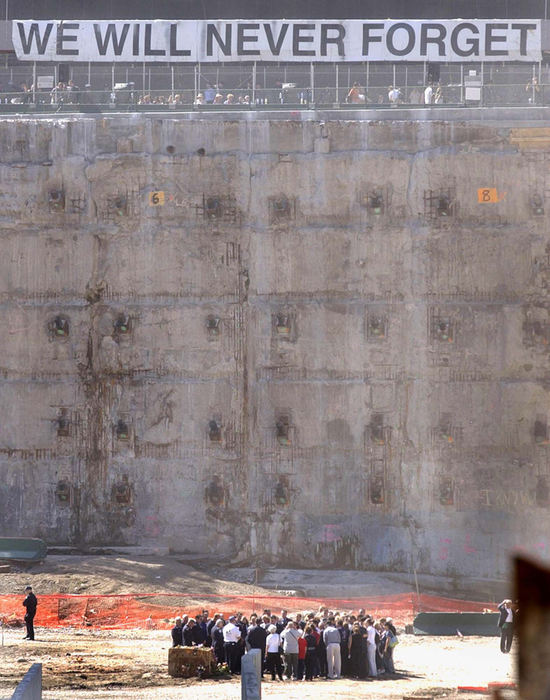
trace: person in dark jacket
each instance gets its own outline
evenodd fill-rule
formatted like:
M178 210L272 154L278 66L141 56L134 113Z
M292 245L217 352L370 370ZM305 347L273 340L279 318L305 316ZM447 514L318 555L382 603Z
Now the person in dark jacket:
M219 664L226 662L226 657L224 644L223 629L225 622L221 616L216 622L212 630L211 639L212 637L212 645L216 659Z
M214 628L217 622L221 617L221 613L216 613L213 617L213 618L208 621L207 626L207 634L211 641L211 639ZM210 644L211 646L212 641L211 642Z
M255 621L249 628L246 638L246 642L249 649L259 649L261 652L261 659L265 659L265 654L267 631ZM261 674L263 678L264 668L262 663L262 670Z
M283 609L282 611L281 609L281 615L276 623L277 631L278 634L281 634L284 630L290 620L287 616L287 611Z
M337 629L340 635L341 643L340 641L341 651L341 674L345 676L350 676L350 665L348 657L348 651L350 632L348 625L346 624L340 619L337 623Z
M183 627L183 631L182 631L184 646L197 646L202 643L202 633L200 629L196 624L196 619L190 618L187 624Z
M239 629L241 633L241 637L237 644L236 665L236 670L240 675L241 669L241 662L244 655L246 651L246 646L245 639L247 634L248 626L248 621L246 617L243 617L242 613L238 612L236 615L236 620L235 624Z
M364 662L363 637L360 625L357 621L353 626L351 633L348 640L348 655L350 674L352 677L357 679L364 676Z
M517 612L512 607L512 601L509 599L505 599L498 607L500 614L498 624L501 636L500 643L500 649L502 653L509 653L512 645Z
M175 617L175 626L172 628L171 633L173 643L173 647L179 646L183 646L183 636L182 634L183 630L182 619L179 617Z
M305 630L305 640L307 644L305 660L305 681L312 681L317 665L317 639L314 633L314 629L312 625L308 625Z
M193 630L197 644L198 645L205 645L207 638L207 626L202 615L197 615L195 619L196 620L196 624Z
M37 599L32 590L32 586L27 586L25 589L26 596L23 602L23 605L26 609L26 613L24 617L27 633L25 639L30 640L34 640L34 618L36 614L37 603Z
M209 616L209 612L207 609L203 609L202 614L202 618L201 627L205 639L204 646L211 647L211 639L210 635L211 627L209 629L209 625L212 621Z

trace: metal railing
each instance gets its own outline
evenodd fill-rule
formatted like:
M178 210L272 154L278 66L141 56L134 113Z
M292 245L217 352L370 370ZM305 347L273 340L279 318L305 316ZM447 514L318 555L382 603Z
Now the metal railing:
M54 90L0 91L0 113L29 112L107 111L190 110L205 111L242 110L334 108L379 109L398 107L480 106L484 107L505 106L550 106L550 84L488 84L482 85L454 84L435 86L427 96L424 85L405 88L379 87L360 88L337 87L298 87L292 84L273 89L224 88L223 92L205 90L201 92L189 89L176 91L164 90L138 91L131 84L115 89L92 90L78 88L70 90L61 87ZM429 96L432 102L425 103Z

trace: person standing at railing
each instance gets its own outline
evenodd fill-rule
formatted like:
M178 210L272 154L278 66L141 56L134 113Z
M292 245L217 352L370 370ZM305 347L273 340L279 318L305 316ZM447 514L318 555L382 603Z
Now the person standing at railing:
M51 104L62 104L64 100L65 90L66 86L63 82L59 81L56 86L52 89L50 93L51 99Z
M526 85L525 89L529 94L528 100L530 104L540 104L541 100L541 89L537 77L533 76Z
M207 83L207 87L204 91L204 95L205 103L208 104L212 104L216 95L216 89L209 83Z
M396 105L402 102L402 97L401 92L399 88L395 86L389 86L388 91L388 99L391 105Z
M354 82L346 97L346 102L353 104L366 104L366 96L365 91L358 82Z
M69 80L67 86L67 94L68 92L67 101L73 104L78 104L80 100L80 88L75 84L73 80Z
M433 104L433 98L434 94L433 87L432 83L429 83L425 89L424 92L424 104L429 105Z

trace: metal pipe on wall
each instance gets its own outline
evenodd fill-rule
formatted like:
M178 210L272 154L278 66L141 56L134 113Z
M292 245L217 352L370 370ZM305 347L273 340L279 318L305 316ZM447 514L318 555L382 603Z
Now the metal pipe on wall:
M253 64L252 77L252 94L251 98L252 104L256 104L256 77L257 65L255 60Z
M483 106L484 102L484 94L485 90L484 79L484 65L482 61L481 64L481 68L480 72L481 82L481 93L480 106Z

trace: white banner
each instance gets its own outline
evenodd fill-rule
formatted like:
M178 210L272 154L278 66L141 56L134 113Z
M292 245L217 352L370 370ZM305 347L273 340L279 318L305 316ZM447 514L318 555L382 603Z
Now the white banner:
M13 44L18 60L64 62L234 62L245 61L320 62L406 61L423 62L538 61L542 58L540 20L496 20L266 20L186 20L48 21L14 20L12 27Z

